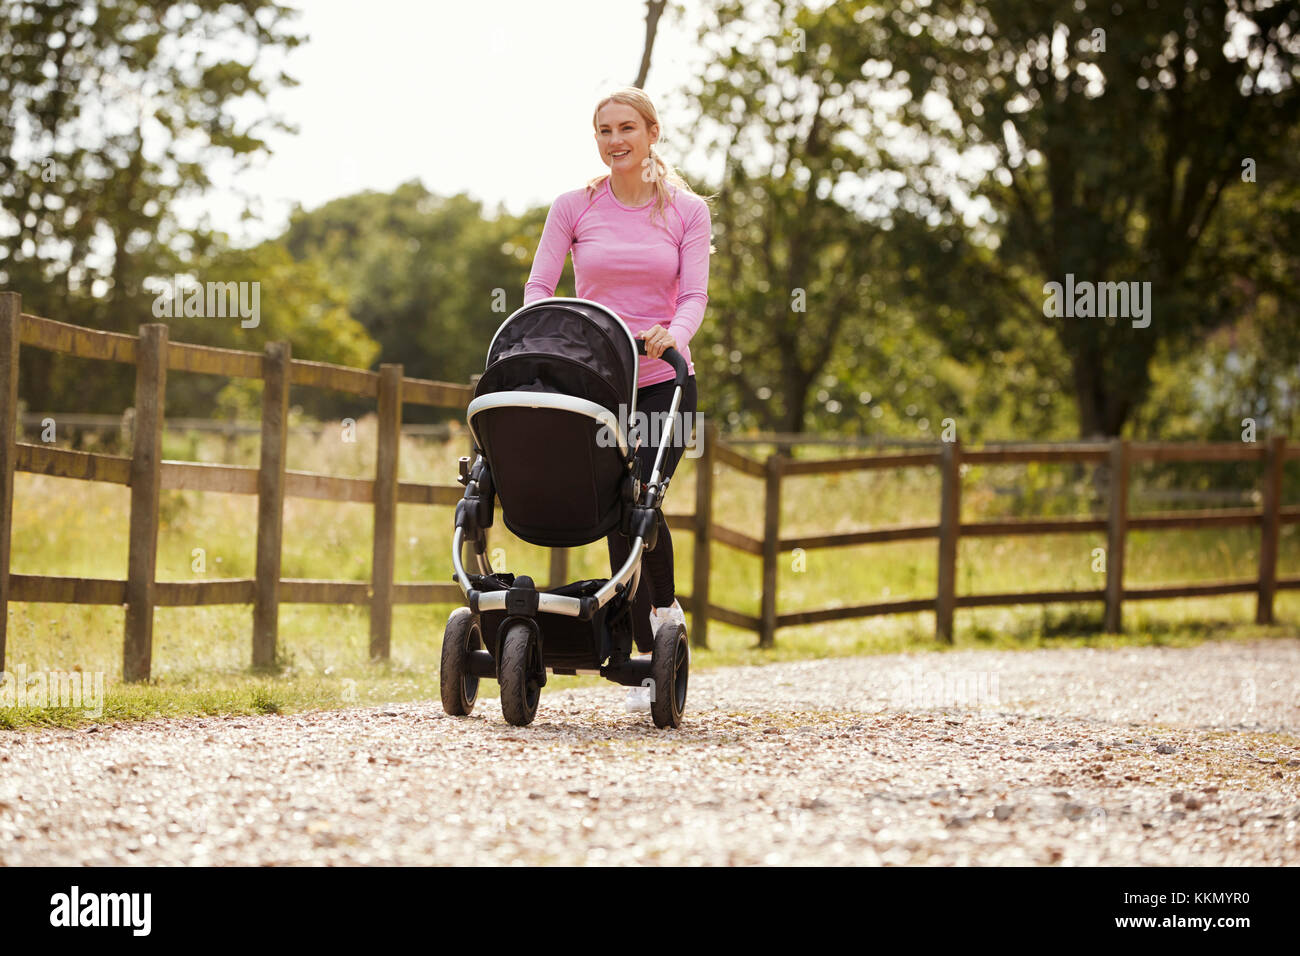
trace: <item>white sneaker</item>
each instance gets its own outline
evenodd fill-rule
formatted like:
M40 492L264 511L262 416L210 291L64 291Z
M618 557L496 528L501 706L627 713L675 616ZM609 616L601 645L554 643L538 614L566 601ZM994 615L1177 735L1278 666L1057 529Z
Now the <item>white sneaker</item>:
M665 624L680 624L685 630L686 624L685 614L678 601L674 600L673 604L666 608L659 608L651 607L650 618L652 634L657 634L660 627Z

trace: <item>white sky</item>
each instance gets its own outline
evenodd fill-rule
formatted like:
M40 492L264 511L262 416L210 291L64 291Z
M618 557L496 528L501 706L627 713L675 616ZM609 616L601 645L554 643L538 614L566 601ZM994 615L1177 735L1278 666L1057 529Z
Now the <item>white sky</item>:
M271 136L272 155L236 177L224 163L209 171L219 188L185 208L185 218L205 215L237 240L257 240L280 233L295 201L311 209L333 198L367 189L385 191L416 178L437 194L449 195L466 190L492 213L499 202L516 215L531 205L548 205L556 196L604 170L592 138L590 112L604 90L633 82L644 44L645 0L366 0L301 0L297 28L310 39L287 56L284 69L301 84L272 95L269 106L299 128L297 133ZM674 90L689 85L698 74L698 0L685 0L688 18L662 17L646 88L661 113L664 157L693 175L710 174L699 156L688 157L684 137L674 138ZM241 224L234 189L255 197L258 218Z

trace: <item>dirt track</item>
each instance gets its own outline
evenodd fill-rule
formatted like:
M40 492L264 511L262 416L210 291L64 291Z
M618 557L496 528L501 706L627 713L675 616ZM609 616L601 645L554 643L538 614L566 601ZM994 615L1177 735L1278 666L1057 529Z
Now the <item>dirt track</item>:
M1245 645L1224 642L1190 649L1059 650L838 659L693 674L687 724L679 731L656 731L646 715L626 714L617 686L544 693L537 723L524 730L505 725L495 699L482 699L471 719L447 719L436 701L297 716L163 721L80 730L0 733L0 864L608 863L1300 864L1300 639Z

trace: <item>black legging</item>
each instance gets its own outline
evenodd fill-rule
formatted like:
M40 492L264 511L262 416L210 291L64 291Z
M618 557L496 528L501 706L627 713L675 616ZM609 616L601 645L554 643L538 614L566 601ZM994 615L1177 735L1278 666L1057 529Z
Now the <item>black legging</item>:
M668 526L661 513L658 526L656 548L643 554L642 580L633 602L634 631L638 652L647 653L653 649L653 635L650 630L649 616L652 598L655 607L663 608L671 605L675 599L674 568L672 541ZM658 445L650 443L651 438L662 438L664 431L663 419L670 407L676 381L669 380L638 389L635 408L646 413L647 419L641 446L637 452L642 483L649 481ZM685 451L697 404L696 377L690 374L683 389L673 436L666 451L662 469L664 478L672 476ZM630 553L630 541L617 531L607 537L612 574L621 567ZM684 416L692 416L685 420L686 435L680 434ZM674 490L670 484L668 495Z

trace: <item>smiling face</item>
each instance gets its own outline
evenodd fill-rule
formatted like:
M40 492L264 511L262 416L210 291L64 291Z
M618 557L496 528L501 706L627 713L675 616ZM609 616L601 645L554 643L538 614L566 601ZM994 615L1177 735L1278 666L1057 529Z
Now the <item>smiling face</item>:
M648 129L640 113L631 106L616 102L608 102L597 113L595 139L601 154L602 161L615 173L635 172L642 169L649 154L650 146L658 141L658 126Z

